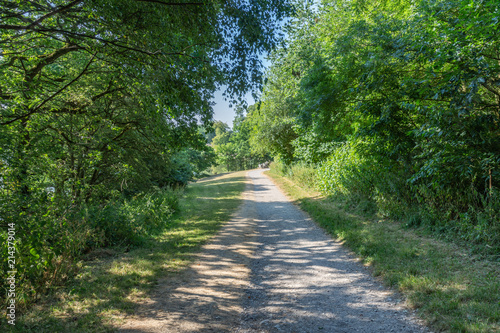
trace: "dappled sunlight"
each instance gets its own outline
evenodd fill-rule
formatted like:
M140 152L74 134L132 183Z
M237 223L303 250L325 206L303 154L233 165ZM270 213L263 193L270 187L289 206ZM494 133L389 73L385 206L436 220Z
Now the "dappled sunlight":
M250 173L259 191L255 191L255 203L257 214L258 247L252 263L252 278L250 287L246 291L245 310L242 316L243 332L274 331L292 332L324 330L326 332L352 332L356 331L371 332L421 332L420 328L408 320L406 311L398 302L397 297L372 278L367 269L313 223L307 215L297 209L279 192L271 186L269 180L256 173Z
M236 324L241 312L241 301L250 271L248 267L256 244L254 237L255 222L249 217L247 212L244 208L231 218L231 222L224 225L211 242L203 246L202 252L194 256L195 260L191 266L181 274L176 276L171 276L161 281L154 294L144 301L139 312L129 318L120 332L146 332L155 331L188 332L225 331L226 327L232 323ZM245 204L241 207L248 207L250 199L245 197Z
M129 253L123 253L123 249L110 250L102 254L98 251L88 256L89 260L84 263L78 275L65 290L61 290L57 297L61 302L47 310L47 304L39 307L35 306L31 313L23 315L23 322L27 331L39 330L49 326L60 332L94 332L97 326L102 332L113 331L123 322L126 315L135 313L151 292L152 287L161 279L170 278L180 271L186 270L188 264L194 260L193 252L216 232L222 222L227 220L241 202L240 195L244 187L244 177L234 177L229 174L205 180L203 185L192 184L185 190L184 197L180 202L181 208L162 232L148 240L143 246L130 249ZM215 260L213 264L225 270L228 263L235 261L229 261L220 263ZM231 285L234 276L219 277ZM205 274L203 278L208 285L211 276ZM196 198L203 192L208 199ZM247 251L243 248L234 250L239 253ZM192 317L193 324L199 319ZM184 290L187 294L192 291Z
M203 183L200 182L199 184L203 184L203 189L204 187L205 191L209 190L213 187L219 186L222 185L226 186L227 185L235 185L245 181L245 177L230 177L232 178L227 178L217 182L218 181L210 181ZM198 185L198 183L195 185L194 186Z
M150 263L146 260L141 260L141 262L129 263L118 263L113 266L107 273L114 274L124 276L129 275L132 270L134 271L134 275L138 277L146 277L154 275L154 271L151 267Z
M383 332L390 331L421 332L417 325L408 320L407 314L395 295L370 276L368 270L313 223L308 216L293 207L272 185L259 178L252 187L256 190L245 194L240 209L201 250L200 254L190 255L194 262L180 274L165 276L150 296L137 301L141 305L126 319L121 332L243 332L247 329L265 332L282 331L286 332L301 331L305 327L311 330L323 330L327 332L378 331ZM178 250L190 245L194 238L203 238L204 231L195 227L209 222L201 219L197 221L190 221L192 229L181 231L174 227L162 236L162 246ZM216 218L222 209L212 209L212 217ZM211 199L201 199L199 203L218 202Z

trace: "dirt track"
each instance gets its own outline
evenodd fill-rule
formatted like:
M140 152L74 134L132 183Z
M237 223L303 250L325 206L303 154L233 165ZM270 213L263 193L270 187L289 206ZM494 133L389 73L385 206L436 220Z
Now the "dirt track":
M138 313L126 321L120 332L298 332L427 332L397 300L395 296L371 277L367 270L318 227L301 211L292 204L259 169L248 173L248 181L242 206L211 242L205 246L192 266L185 272L172 279L161 280L155 294L142 304Z

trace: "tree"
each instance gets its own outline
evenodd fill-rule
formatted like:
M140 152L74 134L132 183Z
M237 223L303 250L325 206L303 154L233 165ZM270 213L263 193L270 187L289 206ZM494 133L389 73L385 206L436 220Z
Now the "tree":
M245 115L245 108L240 104L236 109L236 115L233 124L233 129L230 131L227 125L223 122L219 122L214 125L217 134L212 141L212 145L217 155L217 160L219 165L223 165L228 171L235 171L255 168L261 163L269 159L269 155L253 152L250 146L250 134L252 125L249 119ZM252 105L247 108L252 111L255 107Z
M259 87L258 73L262 70L257 54L270 50L278 40L279 20L291 10L288 1L201 1L191 2L155 0L92 0L16 1L0 0L0 162L2 185L0 189L2 224L17 221L19 233L24 235L19 245L21 275L32 269L32 285L37 286L38 265L49 265L52 258L64 249L64 244L55 245L54 237L69 228L71 218L87 205L104 206L121 194L136 193L158 186L167 186L187 181L179 178L178 169L185 168L184 157L195 151L210 158L204 139L198 131L199 122L208 127L213 113L210 100L218 86L229 85L228 94L234 98L250 89Z
M28 193L30 159L35 161L39 151L31 158L31 144L50 133L68 147L98 150L100 155L109 150L110 142L116 143L135 129L145 137L152 135L143 132L146 127L138 129L139 119L152 119L165 124L164 132L171 132L174 126L176 135L170 135L168 146L175 146L175 140L192 137L198 115L205 123L210 119L212 112L209 99L217 85L223 83L230 84L232 94L241 93L258 83L255 78L260 67L255 55L272 47L276 40L274 34L276 24L270 18L280 19L288 8L285 2L263 1L248 3L244 1L191 3L138 0L116 1L81 1L30 2L2 1L2 62L0 67L2 72L2 125L5 130L18 133L16 141L4 146L17 147L7 153L8 164L16 170L14 177L22 186L23 196ZM96 128L107 128L113 135L88 131L86 124L94 124ZM98 144L92 145L81 137L103 138Z
M493 1L451 1L439 0L405 1L325 0L315 6L301 8L288 25L289 39L274 54L261 101L261 108L253 117L252 143L255 149L265 149L288 164L298 161L319 166L323 183L333 184L349 193L365 192L363 196L380 204L383 210L399 218L409 215L401 207L412 207L428 221L455 230L489 230L488 236L474 232L461 236L467 239L482 240L492 245L500 208L496 202L500 166L499 125L500 95L498 78L500 74L497 3Z

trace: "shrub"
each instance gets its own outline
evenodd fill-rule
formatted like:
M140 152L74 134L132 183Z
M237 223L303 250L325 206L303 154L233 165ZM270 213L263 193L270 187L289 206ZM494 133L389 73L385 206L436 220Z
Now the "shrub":
M103 207L93 205L85 207L81 212L81 217L98 232L103 234L103 244L88 244L97 246L132 245L139 245L142 241L143 237L156 232L166 226L172 213L178 209L178 192L168 188L162 189L157 188L153 190L145 193L141 193L129 199L120 198L120 199L110 202Z
M328 195L336 196L334 195L355 196L367 199L372 197L374 193L374 183L377 172L376 166L368 160L360 155L356 149L356 145L349 143L345 143L335 149L332 155L324 162L320 166L318 170L318 186L319 190Z
M316 169L312 166L305 163L297 163L290 166L289 171L289 176L296 182L308 188L312 189L316 189L317 177L317 173Z
M171 189L156 189L128 199L123 197L111 201L103 205L89 203L78 209L65 202L34 200L27 206L30 210L20 212L16 225L15 261L17 298L20 308L37 297L37 295L48 290L53 286L60 284L75 272L77 260L82 253L103 246L138 245L147 237L162 230L169 222L172 215L178 208L179 192ZM0 235L0 250L1 258L0 265L2 269L0 286L5 291L7 272L12 270L7 259L9 256L7 228L2 228Z
M270 163L269 167L271 172L281 176L289 176L289 168L283 161L278 158L275 158L275 161Z
M500 203L498 190L494 188L487 194L480 195L472 186L468 193L464 192L460 198L456 198L457 189L447 186L427 186L423 184L415 185L411 183L411 170L406 169L397 162L393 161L385 161L376 155L373 149L369 149L361 144L346 143L336 149L330 157L320 165L317 171L317 187L324 194L345 200L350 204L358 206L366 205L367 201L373 203L373 208L380 216L393 218L405 222L408 227L424 227L447 238L466 241L475 251L487 254L497 255L500 251Z
M30 204L26 205L28 209L18 213L14 229L15 246L14 261L7 261L10 255L8 239L9 234L7 228L2 228L0 235L0 251L1 255L0 266L2 270L0 287L5 291L7 271L17 271L15 275L16 281L16 297L17 307L21 309L34 299L42 292L60 284L64 281L76 270L75 259L91 241L96 242L99 237L95 229L83 220L72 218L71 208L63 209L54 204L45 206L43 201L39 206L34 199Z

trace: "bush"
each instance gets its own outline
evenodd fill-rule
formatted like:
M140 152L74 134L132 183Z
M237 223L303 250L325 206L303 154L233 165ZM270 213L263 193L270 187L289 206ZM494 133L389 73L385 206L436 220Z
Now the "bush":
M360 155L356 149L356 145L349 143L345 143L334 150L333 154L324 162L320 166L318 170L318 188L325 194L334 196L339 195L350 196L354 196L367 199L372 197L375 189L374 184L377 174L377 167L370 161Z
M222 165L215 165L217 166L212 166L210 170L210 173L215 175L228 172L226 167Z
M79 209L71 207L70 203L56 202L51 203L41 200L34 200L29 206L29 211L21 212L16 223L15 247L16 291L18 304L22 307L53 286L60 284L75 272L77 260L82 253L103 246L123 246L138 245L147 237L162 230L169 222L172 215L178 208L179 192L169 189L156 189L128 199L124 198L115 199L104 205L89 204ZM7 239L9 235L6 227L0 232L1 274L1 286L5 291L7 272L12 270L8 263L9 252Z
M360 144L346 143L336 149L330 157L320 165L317 171L317 187L323 194L347 201L350 205L363 206L370 202L373 208L380 216L393 218L405 222L408 227L424 227L447 238L466 241L476 252L497 255L500 251L500 203L498 191L493 188L488 195L480 195L471 187L469 193L463 193L461 198L456 198L457 190L448 186L438 186L412 185L410 181L411 177L411 170L406 170L396 162L388 162L376 157L374 150Z
M444 236L453 240L461 240L467 243L474 252L495 256L500 260L500 194L498 190L492 189L488 195L484 196L475 193L476 200L470 200L475 203L470 205L464 210L460 201L458 204L451 201L441 207L441 209L434 209L435 206L424 203L420 205L417 215L420 223L417 224L425 227Z
M315 189L317 188L317 173L316 169L312 166L305 163L297 163L290 166L289 171L289 176L296 182L306 187L306 188Z
M60 284L68 278L75 271L76 267L74 258L78 256L86 246L88 242L96 242L99 237L94 229L89 224L82 220L72 218L71 208L64 209L54 203L50 205L42 201L33 200L25 205L28 209L18 212L17 219L8 219L8 225L14 223L14 232L11 232L15 239L14 243L15 253L10 252L8 240L9 233L7 228L2 228L0 235L0 249L1 257L0 264L2 273L0 286L5 290L6 284L7 272L15 270L16 286L16 297L17 307L21 309L33 300L37 298L40 293ZM9 261L8 257L13 255L15 261Z
M110 202L103 207L93 205L85 207L80 213L80 218L88 223L95 230L102 235L103 244L89 244L89 247L100 246L131 245L137 245L142 242L143 237L154 233L165 227L174 211L178 209L178 192L167 188L165 189L155 189L149 192L139 194L129 199L120 198L120 199Z
M270 170L270 172L274 173L280 176L289 176L289 167L279 159L277 157L274 162L271 162L269 166Z

